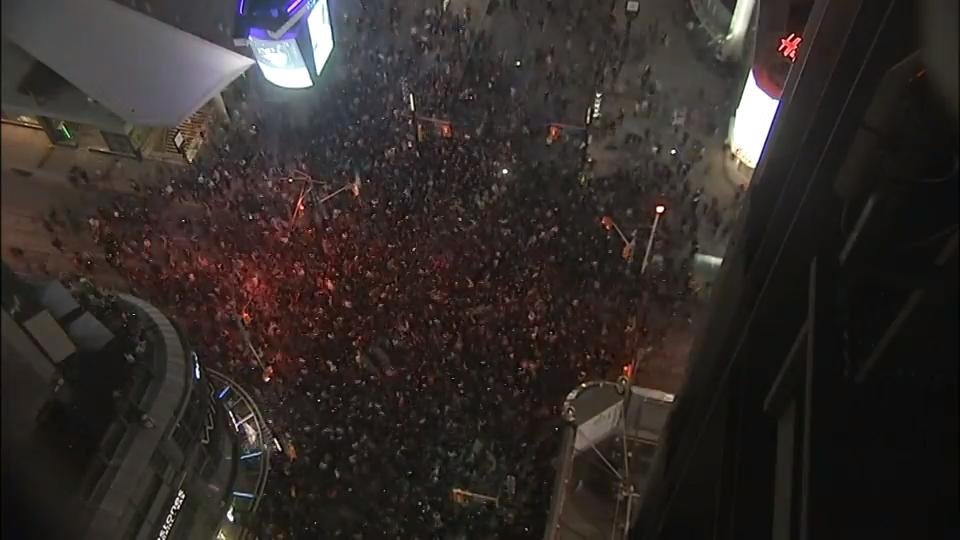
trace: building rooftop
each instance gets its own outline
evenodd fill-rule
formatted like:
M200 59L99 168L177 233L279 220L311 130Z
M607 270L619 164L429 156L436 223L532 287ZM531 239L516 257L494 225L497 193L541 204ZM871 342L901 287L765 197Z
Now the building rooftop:
M120 4L143 13L158 20L228 49L233 49L233 25L237 11L237 0L208 0L204 1L182 0L112 0Z
M63 527L56 536L85 529L89 513L84 511L92 490L106 467L101 456L111 456L127 430L148 427L135 401L143 393L152 368L146 360L155 355L155 341L148 332L141 332L139 322L129 314L125 301L105 295L83 282L68 289L58 282L33 283L16 276L4 264L3 287L3 446L5 485L28 499L38 530Z

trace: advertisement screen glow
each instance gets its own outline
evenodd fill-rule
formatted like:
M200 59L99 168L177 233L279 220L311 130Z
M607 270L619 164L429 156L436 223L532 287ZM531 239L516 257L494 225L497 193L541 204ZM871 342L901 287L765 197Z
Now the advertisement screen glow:
M256 38L251 36L250 43L256 60L265 78L270 82L280 87L295 89L312 87L312 81L308 70L295 40L293 39L275 41Z
M320 75L334 48L334 43L331 23L327 4L327 0L320 0L311 12L307 15L307 25L313 50L315 74Z
M748 76L734 120L730 139L732 150L739 160L751 168L755 168L763 151L779 102L768 95L758 86L751 70Z

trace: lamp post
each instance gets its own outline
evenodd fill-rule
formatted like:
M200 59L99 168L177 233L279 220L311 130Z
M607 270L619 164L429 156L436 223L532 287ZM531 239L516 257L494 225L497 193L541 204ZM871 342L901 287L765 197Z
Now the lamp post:
M660 217L665 212L665 205L660 204L655 207L655 214L650 235L649 236L645 252L642 260L640 272L642 276L644 274L649 262L649 259L657 229Z
M601 220L601 222L607 230L615 230L621 239L623 240L624 244L629 244L630 240L626 237L622 231L611 216L604 216Z
M358 174L355 174L355 180L346 184L334 191L319 198L316 202L317 206L321 206L327 201L339 194L348 190L352 191L355 197L359 197L360 193L360 179ZM293 210L291 217L289 226L292 227L296 220L305 209L305 198L312 190L312 185L309 187L305 184L301 191ZM309 180L316 183L316 180Z
M492 504L495 506L499 506L499 498L482 494L459 488L454 488L451 492L452 498L457 504L464 505L471 501L474 501L486 504Z

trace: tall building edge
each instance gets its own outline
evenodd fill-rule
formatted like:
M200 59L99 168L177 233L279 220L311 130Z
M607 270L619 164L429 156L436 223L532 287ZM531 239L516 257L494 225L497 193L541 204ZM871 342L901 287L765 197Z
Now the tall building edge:
M18 517L4 522L4 531L22 537L90 538L99 540L145 538L220 538L228 540L256 537L256 511L264 492L275 443L252 396L237 381L206 367L175 324L150 303L130 295L102 291L85 282L32 281L13 273L3 264L3 413L4 507Z
M817 0L801 33L802 43L784 81L778 109L711 298L710 315L691 352L689 374L667 426L654 466L657 470L641 509L633 539L770 538L932 538L958 529L957 500L957 125L927 72L935 68L921 46L917 5L897 0L845 2ZM781 54L760 32L757 45Z

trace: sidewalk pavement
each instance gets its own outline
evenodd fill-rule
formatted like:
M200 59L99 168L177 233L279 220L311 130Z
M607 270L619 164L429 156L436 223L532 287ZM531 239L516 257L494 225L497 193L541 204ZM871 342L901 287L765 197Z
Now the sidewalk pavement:
M86 251L92 254L105 281L114 287L121 283L103 259L85 228L84 218L118 195L135 193L129 180L136 179L143 187L183 168L179 165L116 156L81 148L52 146L42 130L2 123L0 151L2 196L2 223L0 227L0 248L3 258L17 271L55 275L76 270L73 258L74 251ZM62 217L64 208L70 208L79 226L77 232L60 231L56 233L67 247L62 253L50 243L55 236L45 229L43 219L55 208ZM72 166L82 167L89 175L91 185L73 186L67 178ZM22 250L24 257L12 256L11 248Z
M702 51L697 50L695 41L687 38L688 32L700 30L689 20L690 12L673 0L650 0L632 23L626 51L617 78L609 78L601 106L602 116L595 127L590 150L594 177L608 176L618 170L631 171L634 165L650 160L654 144L666 152L673 148L679 149L678 158L693 161L698 147L701 158L690 170L687 176L692 191L701 187L707 201L715 198L724 212L735 212L733 205L735 193L749 182L749 176L741 172L724 146L733 95L737 89L736 81L712 64L703 62ZM712 234L711 227L700 227L698 242L702 252L722 258L727 241ZM646 65L651 67L650 79L658 85L655 95L647 97L640 82ZM625 33L627 26L625 10L617 9L618 29ZM648 129L651 138L638 143L626 144L627 135L642 136ZM599 127L617 118L621 110L624 117L609 131ZM640 107L650 107L650 113L634 112ZM685 131L690 142L681 145Z
M98 189L106 189L118 192L132 192L129 179L135 179L143 183L148 180L164 175L170 175L182 169L183 165L146 159L141 160L94 151L84 148L71 148L52 145L42 130L7 124L2 124L0 135L0 154L4 171L15 170L25 172L38 177L65 178L73 165L85 169Z

